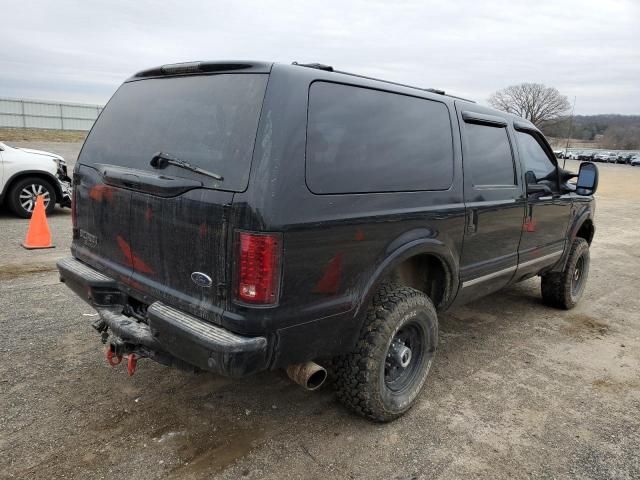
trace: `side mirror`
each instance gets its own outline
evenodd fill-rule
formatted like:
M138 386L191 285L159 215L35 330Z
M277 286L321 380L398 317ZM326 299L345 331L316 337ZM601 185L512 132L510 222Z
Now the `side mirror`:
M535 173L532 171L527 171L525 174L525 179L527 190L527 195L537 194L552 195L552 190L548 185L542 184L537 183L537 179Z
M589 162L584 162L580 165L575 193L579 195L586 196L594 194L598 185L598 170L596 164Z

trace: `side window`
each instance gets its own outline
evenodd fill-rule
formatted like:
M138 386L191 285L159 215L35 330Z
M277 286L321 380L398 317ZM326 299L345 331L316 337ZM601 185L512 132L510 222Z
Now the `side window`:
M506 128L472 123L466 123L464 128L465 136L464 166L466 171L470 173L473 186L512 186L516 185L514 165L512 152Z
M450 117L446 105L440 102L370 89L326 82L314 82L309 89L309 101L306 150L306 177L309 188L317 194L408 191L425 190L446 190L451 186L453 177L453 141Z
M524 172L533 171L537 180L545 179L555 183L556 177L552 176L556 171L556 166L545 152L542 147L534 136L528 133L522 132L517 132L516 136L518 144L520 156L523 162Z

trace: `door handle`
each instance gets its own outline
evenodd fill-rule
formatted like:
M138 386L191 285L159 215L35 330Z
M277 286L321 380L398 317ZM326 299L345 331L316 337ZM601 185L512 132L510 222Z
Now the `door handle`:
M473 234L477 232L478 224L478 209L468 209L467 213L466 232L469 234Z
M534 208L533 204L529 204L527 210L527 215L525 218L523 225L523 231L527 232L532 233L536 231L536 223L533 217L533 213Z

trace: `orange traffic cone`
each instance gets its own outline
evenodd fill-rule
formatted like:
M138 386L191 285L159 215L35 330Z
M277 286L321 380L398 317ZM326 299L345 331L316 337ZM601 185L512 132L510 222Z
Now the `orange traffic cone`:
M37 197L36 202L29 225L25 241L22 246L27 249L39 249L54 248L51 242L51 233L47 222L44 203L44 199L41 195Z

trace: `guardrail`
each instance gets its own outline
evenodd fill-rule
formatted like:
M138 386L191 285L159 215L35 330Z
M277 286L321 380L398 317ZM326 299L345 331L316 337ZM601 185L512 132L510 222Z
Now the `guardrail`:
M76 130L89 131L104 106L84 104L55 102L22 99L0 98L0 127L53 129L58 130Z

